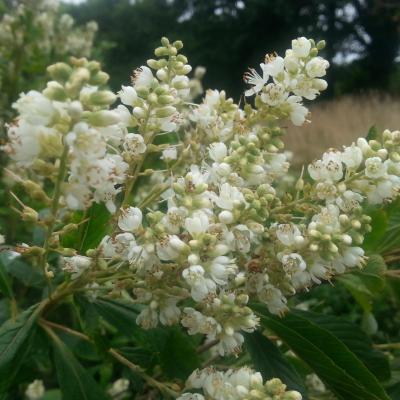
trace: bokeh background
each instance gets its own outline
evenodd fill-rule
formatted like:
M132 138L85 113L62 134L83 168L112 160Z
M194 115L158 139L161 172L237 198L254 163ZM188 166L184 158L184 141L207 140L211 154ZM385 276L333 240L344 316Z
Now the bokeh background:
M294 153L294 161L300 163L311 160L327 147L350 143L355 138L366 133L372 125L393 129L400 128L400 56L399 49L400 27L400 1L396 0L154 0L93 0L79 1L77 5L71 0L63 6L81 23L94 19L99 25L98 42L105 67L112 77L111 83L116 90L121 82L128 83L131 70L150 57L161 36L183 40L186 53L193 66L204 65L208 69L204 81L204 87L223 89L238 102L244 90L242 76L248 67L259 65L265 54L273 51L282 52L287 48L292 38L302 35L320 40L325 38L327 45L324 55L331 63L328 75L329 89L315 106L311 107L313 123L302 128L289 129L288 146Z
M295 163L302 164L318 156L324 149L350 143L357 137L365 135L369 128L374 125L378 128L400 129L400 0L177 0L63 0L62 10L72 15L79 26L93 20L99 25L93 57L102 61L105 69L111 76L111 85L114 90L129 82L132 70L141 65L150 57L161 36L183 40L186 54L192 66L204 65L208 70L204 78L204 87L223 89L238 102L245 88L242 77L247 68L257 66L263 59L266 53L276 52L281 53L289 46L292 38L303 36L326 40L327 46L323 54L331 63L327 79L330 87L311 108L311 123L301 128L290 128L287 140L288 148L293 151ZM14 3L19 0L0 0L0 13Z

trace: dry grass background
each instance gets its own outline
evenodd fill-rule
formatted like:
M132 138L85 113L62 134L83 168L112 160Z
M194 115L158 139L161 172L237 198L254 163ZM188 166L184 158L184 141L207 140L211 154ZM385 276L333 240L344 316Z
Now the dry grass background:
M374 93L366 95L354 96L346 96L333 100L323 101L310 107L311 115L311 122L301 127L289 127L286 141L287 149L293 152L293 165L300 165L311 161L318 157L329 148L340 148L344 145L350 145L357 137L365 137L370 127L374 125L379 129L400 129L400 99Z

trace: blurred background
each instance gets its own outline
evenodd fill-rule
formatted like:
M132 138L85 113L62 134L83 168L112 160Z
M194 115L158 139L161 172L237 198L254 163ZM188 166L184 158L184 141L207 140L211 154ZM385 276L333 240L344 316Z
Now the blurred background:
M372 125L393 129L400 128L400 0L394 0L150 0L87 0L74 4L65 4L69 12L81 23L94 19L99 25L98 40L104 42L103 60L112 77L112 84L115 89L123 82L128 82L130 71L148 58L162 35L183 40L186 53L193 66L204 65L208 69L204 79L204 87L223 89L238 102L244 90L243 73L249 66L258 66L266 53L276 51L281 54L289 45L292 38L302 35L320 40L325 38L327 45L324 55L331 64L328 75L329 90L312 109L312 125L289 130L288 146L294 153L294 161L300 163L311 160L328 147L349 143L356 137L364 135Z
M161 36L167 36L172 40L181 39L185 46L185 52L192 66L204 65L208 70L204 78L204 87L223 89L238 102L245 88L242 77L247 68L258 66L266 54L273 52L283 53L290 44L291 39L300 36L326 40L327 46L323 55L331 64L328 75L329 90L311 107L313 124L290 130L288 137L288 147L295 152L295 161L301 163L314 158L327 147L350 143L356 137L365 135L371 125L393 129L400 128L400 0L165 0L63 0L62 11L71 14L79 26L91 21L97 21L98 29L92 57L102 60L105 69L111 76L111 85L114 90L129 82L131 71L142 64L152 56L152 51L158 44ZM4 12L18 0L0 0L1 8Z

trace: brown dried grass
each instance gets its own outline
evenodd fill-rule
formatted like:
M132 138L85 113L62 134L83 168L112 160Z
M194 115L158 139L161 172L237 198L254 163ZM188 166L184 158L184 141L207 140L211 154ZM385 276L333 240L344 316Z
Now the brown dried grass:
M327 101L322 101L310 107L311 114L309 119L312 121L301 127L290 127L285 140L288 150L293 151L293 165L300 165L311 161L318 157L329 148L340 148L344 145L349 145L359 137L365 137L370 127L374 125L379 129L400 129L400 99L375 93L361 96L346 96Z

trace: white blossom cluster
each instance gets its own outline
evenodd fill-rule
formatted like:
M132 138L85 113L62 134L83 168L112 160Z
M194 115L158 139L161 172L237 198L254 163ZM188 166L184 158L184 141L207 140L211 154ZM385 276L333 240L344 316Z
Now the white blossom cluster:
M97 24L94 22L89 22L83 27L74 27L75 21L69 14L58 14L60 4L58 0L25 0L16 5L15 12L3 14L0 24L0 56L5 56L11 49L23 47L27 57L37 57L40 55L46 55L53 52L56 57L63 58L67 55L74 55L78 57L86 57L90 55L92 48L94 38L97 31ZM34 27L34 30L27 30L27 21L29 21L29 25ZM8 58L11 63L14 59Z
M238 353L244 340L243 332L252 332L258 327L258 318L248 305L249 300L265 303L271 313L283 315L286 311L288 297L352 268L361 267L365 258L361 247L365 233L370 230L370 218L363 213L363 206L390 202L399 192L400 133L385 131L373 141L361 139L341 151L330 150L308 167L308 179L299 178L292 192L281 191L281 182L287 174L289 166L282 139L285 122L305 123L308 112L302 101L314 99L327 86L323 78L329 63L318 55L325 43L302 38L295 39L284 58L270 54L261 65L262 77L252 70L244 78L252 86L245 94L254 96L254 105L247 103L242 109L222 92L209 89L200 105L192 103L202 72L197 72L197 82L190 81L187 75L191 70L186 57L179 53L182 42L171 43L164 37L161 46L155 50L156 57L134 72L131 86L123 86L118 95L122 104L110 110L116 96L100 86L108 80L97 63L74 59L72 66L57 64L48 70L54 79L42 93L32 92L22 96L15 106L20 116L9 132L8 152L14 161L34 173L55 179L55 172L65 167L59 205L71 209L86 209L92 201L103 202L114 215L108 232L96 249L64 258L64 270L77 280L88 271L109 274L108 278L90 282L91 288L130 298L142 307L136 322L145 328L181 323L191 335L204 334L208 343L215 343L219 355Z
M237 370L228 370L224 372L217 371L213 368L208 368L201 370L195 370L186 382L187 389L201 389L204 394L196 393L186 393L180 396L178 400L255 400L261 399L268 400L302 400L301 394L296 391L288 391L285 385L279 379L274 378L263 383L263 378L259 372L255 372L246 366Z
M109 209L114 210L113 199L118 190L114 187L118 183L122 183L127 166L122 157L111 148L113 142L122 141L123 131L119 110L109 111L109 105L115 101L116 97L113 93L103 88L109 76L100 69L100 64L96 62L89 62L85 59L72 59L70 64L58 63L47 68L52 80L42 92L34 91L23 93L13 106L18 112L18 118L8 128L9 142L4 148L16 165L24 170L29 177L39 180L45 177L55 180L60 167L64 169L63 173L66 179L61 188L63 196L62 202L69 208L74 210L87 208L93 200L106 202Z

